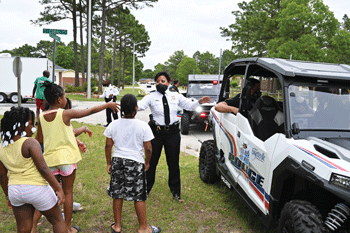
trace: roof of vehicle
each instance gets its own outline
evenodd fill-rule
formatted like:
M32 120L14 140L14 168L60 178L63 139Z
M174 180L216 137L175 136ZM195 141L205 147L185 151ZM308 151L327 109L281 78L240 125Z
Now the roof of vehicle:
M235 66L241 63L248 63L261 65L268 68L274 72L281 73L282 75L294 77L296 76L323 77L329 79L337 79L350 80L350 65L341 64L327 63L305 61L293 60L289 60L277 58L260 58L254 57L252 58L247 58L235 60L233 61L226 67L225 72L231 69Z
M200 74L191 74L193 75L188 75L188 80L191 81L209 81L218 80L219 75L218 74L214 75ZM223 79L223 75L220 75L220 81L224 80Z

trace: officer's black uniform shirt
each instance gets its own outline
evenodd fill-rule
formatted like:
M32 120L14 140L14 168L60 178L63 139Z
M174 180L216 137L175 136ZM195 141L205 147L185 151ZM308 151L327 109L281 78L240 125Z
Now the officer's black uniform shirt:
M228 106L232 106L238 108L239 108L240 100L240 96L241 94L240 93L238 94L234 97L226 100L224 101L226 102Z

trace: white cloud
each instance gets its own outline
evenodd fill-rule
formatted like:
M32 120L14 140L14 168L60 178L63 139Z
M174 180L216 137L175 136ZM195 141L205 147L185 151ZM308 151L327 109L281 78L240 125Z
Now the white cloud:
M132 12L141 23L144 24L152 42L150 49L146 54L146 57L141 59L146 68L153 69L156 64L165 62L176 50L184 50L186 55L191 56L198 50L202 52L208 51L219 57L220 49L229 49L232 44L220 35L220 27L226 27L234 22L234 17L231 12L239 9L236 4L244 0L159 0L155 3L153 8L146 7L140 10L133 10ZM41 40L51 40L48 34L43 34L42 29L47 28L68 29L68 35L61 35L61 40L68 44L73 38L71 21L67 20L42 27L31 25L30 20L38 19L43 8L37 1L29 0L1 0L0 5L0 51L7 49L12 49L27 44L34 46ZM324 3L330 6L330 10L334 12L340 22L343 16L347 12L350 17L350 1L338 0L324 0Z

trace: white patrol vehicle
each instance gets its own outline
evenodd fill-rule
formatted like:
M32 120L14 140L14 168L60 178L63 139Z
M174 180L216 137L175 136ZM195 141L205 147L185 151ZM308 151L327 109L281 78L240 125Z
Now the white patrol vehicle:
M217 102L218 95L220 91L222 79L223 79L223 75L204 75L194 74L188 76L187 93L183 95L190 98L194 101L199 99L205 96L209 96L211 99L211 103L205 103L201 104L193 111L189 111L183 110L181 118L181 124L180 128L182 134L187 135L190 129L190 124L200 124L204 125L208 123L208 119L210 110Z
M278 232L350 232L350 224L348 219L350 214L350 76L350 66L344 65L266 58L249 58L232 61L226 68L219 98L219 102L231 97L229 83L230 78L240 74L247 84L248 77L260 79L262 87L270 86L274 93L262 96L253 103L251 96L251 85L245 85L242 90L239 114L221 113L212 108L211 112L214 140L205 141L200 149L199 168L200 178L206 183L214 183L220 179L230 188L236 190L249 206L262 220L267 227L278 227Z

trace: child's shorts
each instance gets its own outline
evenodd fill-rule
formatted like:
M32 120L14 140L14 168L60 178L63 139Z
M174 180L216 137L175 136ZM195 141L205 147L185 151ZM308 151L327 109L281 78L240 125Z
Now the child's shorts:
M52 167L49 167L53 174L54 175L68 176L72 174L74 170L78 169L77 168L77 164L75 162L74 164L66 165L60 165Z
M111 164L111 179L110 184L107 190L108 195L115 199L123 199L129 201L143 201L147 200L147 186L145 166L143 163L140 163L133 160L122 158L113 157Z
M51 186L47 185L42 186L34 185L9 185L8 190L9 199L12 206L17 206L15 207L21 206L25 204L31 204L36 209L40 211L45 211L49 210L55 206L58 201L57 197Z

